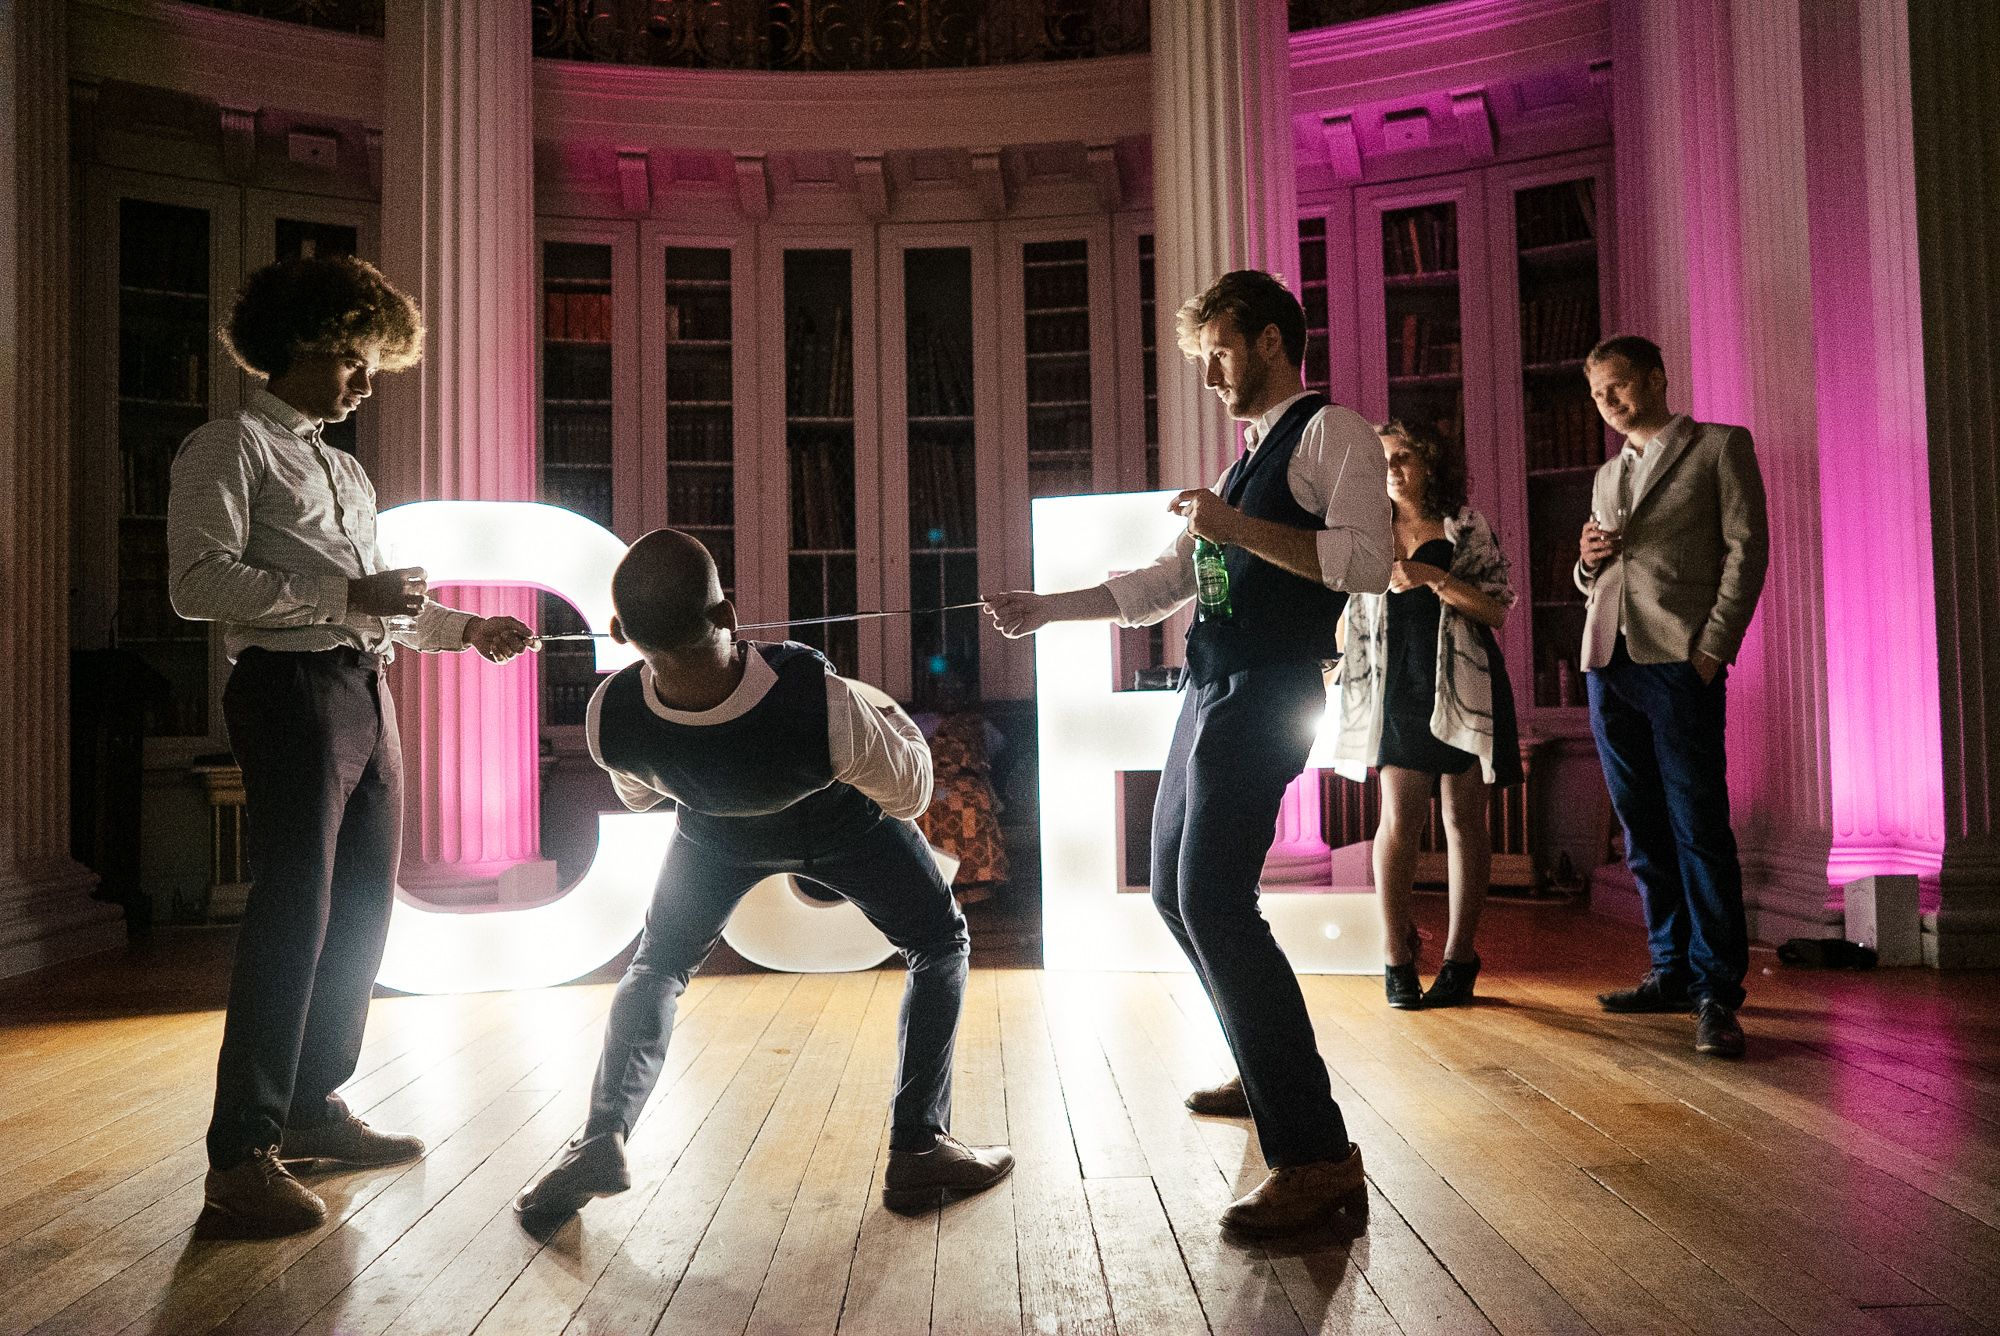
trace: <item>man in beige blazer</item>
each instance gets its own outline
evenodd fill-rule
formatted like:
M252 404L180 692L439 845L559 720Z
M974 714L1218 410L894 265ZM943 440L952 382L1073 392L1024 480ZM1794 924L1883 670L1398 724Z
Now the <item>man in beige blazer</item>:
M1626 439L1623 450L1600 468L1593 483L1592 516L1583 528L1574 579L1588 600L1582 651L1593 732L1615 809L1626 831L1627 860L1641 892L1648 926L1651 970L1636 987L1598 996L1607 1012L1694 1012L1697 1052L1739 1057L1745 1044L1737 1019L1748 961L1741 869L1730 821L1724 746L1725 682L1755 608L1766 572L1768 545L1765 496L1750 433L1742 427L1702 423L1669 411L1661 350L1646 338L1627 335L1606 340L1591 351L1584 366L1600 415Z

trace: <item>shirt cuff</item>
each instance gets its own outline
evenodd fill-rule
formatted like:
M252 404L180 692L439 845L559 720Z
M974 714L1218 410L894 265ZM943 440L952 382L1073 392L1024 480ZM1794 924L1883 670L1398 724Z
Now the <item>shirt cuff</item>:
M439 642L442 646L455 648L460 651L471 648L468 636L469 626L478 619L477 614L453 610L439 627Z
M349 581L347 577L335 574L312 577L312 586L314 590L314 621L321 623L345 624L348 612L348 599Z

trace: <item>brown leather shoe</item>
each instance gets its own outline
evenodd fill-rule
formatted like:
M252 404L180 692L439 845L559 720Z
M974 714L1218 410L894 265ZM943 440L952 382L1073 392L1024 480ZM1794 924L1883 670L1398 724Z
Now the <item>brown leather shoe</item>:
M420 1158L425 1152L425 1143L414 1135L386 1133L373 1128L357 1115L349 1114L343 1118L308 1128L286 1127L278 1153L284 1161L319 1160L359 1166L378 1166L400 1163Z
M315 1228L326 1221L327 1209L321 1198L296 1180L279 1159L277 1146L254 1149L246 1161L225 1169L211 1169L206 1176L204 1220L224 1224L233 1229L258 1234L287 1234Z
M980 1192L1005 1178L1014 1166L1014 1157L1006 1147L973 1148L946 1134L931 1150L920 1152L891 1150L883 1180L883 1201L891 1207L907 1207L927 1204L941 1192L965 1194Z
M624 1192L631 1187L631 1176L625 1155L623 1134L612 1132L571 1143L561 1160L527 1191L516 1197L515 1211L522 1216L554 1218L575 1214L593 1199Z
M1249 1117L1250 1110L1240 1075L1235 1075L1214 1086L1196 1090L1187 1095L1184 1101L1186 1107L1197 1114L1224 1117Z
M1365 1201L1363 1159L1358 1146L1352 1144L1345 1159L1274 1168L1262 1184L1224 1210L1219 1220L1224 1228L1244 1235L1264 1237L1293 1233L1317 1224L1344 1206Z

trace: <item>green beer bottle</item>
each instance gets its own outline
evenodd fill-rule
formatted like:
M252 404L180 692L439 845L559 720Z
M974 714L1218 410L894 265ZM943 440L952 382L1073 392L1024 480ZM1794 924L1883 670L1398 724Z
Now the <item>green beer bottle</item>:
M1193 558L1197 588L1196 599L1198 621L1227 621L1232 615L1228 575L1220 547L1207 539L1197 536L1194 543Z

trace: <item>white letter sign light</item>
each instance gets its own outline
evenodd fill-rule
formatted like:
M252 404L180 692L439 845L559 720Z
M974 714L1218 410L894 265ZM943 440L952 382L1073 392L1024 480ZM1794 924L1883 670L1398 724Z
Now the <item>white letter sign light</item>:
M437 993L545 987L586 975L617 955L637 936L676 825L672 813L600 813L598 845L589 871L567 893L528 908L452 911L430 908L398 887L379 983L406 993ZM432 500L395 507L379 515L378 538L394 564L424 566L432 583L533 586L569 600L593 632L609 630L611 576L627 545L595 522L561 508L533 503ZM723 935L733 948L752 962L778 971L819 972L870 968L890 955L891 945L845 900L826 903L801 894L789 878L772 877L751 890ZM596 669L609 673L635 660L632 650L605 638L596 641Z
M1044 904L1044 961L1047 968L1183 972L1189 965L1145 895L1123 888L1117 858L1124 841L1118 820L1118 773L1161 769L1182 702L1180 692L1113 690L1112 646L1115 627L1098 623L1053 623L1035 634ZM1037 499L1031 503L1035 589L1046 592L1093 586L1112 573L1146 566L1185 526L1166 506L1174 492L1160 492ZM1372 886L1263 892L1260 907L1297 971L1318 973L1373 973L1381 968L1382 931ZM1330 738L1321 734L1308 764L1316 769L1330 766Z

